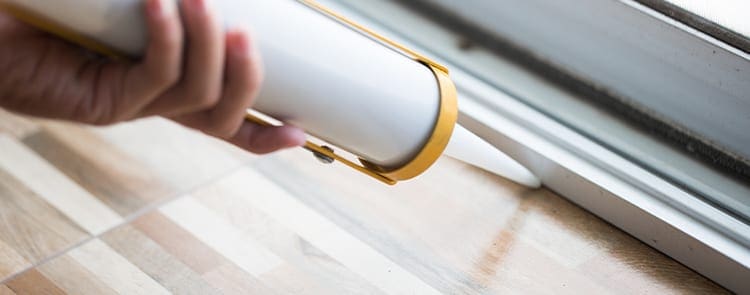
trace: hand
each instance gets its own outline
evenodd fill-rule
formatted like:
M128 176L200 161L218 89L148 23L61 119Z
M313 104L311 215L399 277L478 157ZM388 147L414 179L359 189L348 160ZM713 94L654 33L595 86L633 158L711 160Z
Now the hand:
M149 45L143 58L136 62L118 61L101 57L23 24L0 12L0 86L0 107L34 116L74 121L97 125L106 125L158 114L225 140L254 153L266 153L303 144L306 135L295 127L264 127L244 121L245 110L250 107L259 90L262 79L262 69L258 52L252 45L247 33L241 30L231 30L225 33L215 14L206 0L184 0L177 11L175 1L145 0L145 9L149 30Z

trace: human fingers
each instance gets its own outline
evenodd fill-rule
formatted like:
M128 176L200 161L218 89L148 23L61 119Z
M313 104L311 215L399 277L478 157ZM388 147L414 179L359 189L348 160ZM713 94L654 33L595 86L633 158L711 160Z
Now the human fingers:
M246 111L252 104L260 89L262 81L262 70L261 61L258 51L252 47L249 36L244 30L233 30L226 34L226 58L224 86L221 99L214 108L196 113L180 116L175 119L181 123L192 127L214 136L225 139L233 137L238 131L244 120Z
M145 12L149 35L148 45L143 60L137 65L131 68L126 75L126 82L123 86L127 88L123 90L124 94L118 98L120 120L132 119L146 107L168 90L178 83L181 77L184 41L184 33L175 2L170 0L146 0L145 5Z
M241 148L256 154L267 154L278 150L305 145L306 136L302 130L296 127L290 126L263 126L245 121L233 138L228 139L229 142Z
M180 82L146 108L142 114L146 116L152 115L173 116L195 112L213 107L220 99L223 78L225 45L223 29L215 12L211 5L209 0L185 0L180 3L187 40L187 49L185 55L184 68Z

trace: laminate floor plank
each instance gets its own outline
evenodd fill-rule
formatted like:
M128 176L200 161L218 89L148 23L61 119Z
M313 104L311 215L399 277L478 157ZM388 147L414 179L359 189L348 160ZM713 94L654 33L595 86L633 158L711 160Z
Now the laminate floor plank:
M7 283L12 286L18 282L30 282L41 280L53 282L67 294L159 294L163 293L182 294L273 294L277 293L262 283L255 277L238 267L235 263L216 253L206 245L196 246L200 241L193 236L173 235L166 234L180 227L176 224L171 224L168 218L155 212L142 217L131 225L123 225L104 234L101 238L92 240L79 247L40 266L33 272L26 272ZM214 255L212 263L193 264L185 263L194 260L198 260L207 255ZM158 233L158 241L151 238L152 233ZM203 251L189 251L199 248Z
M168 252L197 273L201 275L218 268L225 264L229 263L226 259L212 248L201 241L185 229L164 215L157 211L148 214L134 221L132 225Z
M22 256L10 245L0 239L0 277L5 278L17 273L32 266L31 262Z
M14 295L17 294L10 289L10 288L5 285L0 285L0 295Z
M300 264L291 264L266 244L261 242L256 236L244 229L241 224L233 223L224 212L217 212L209 208L192 196L188 198L179 200L162 208L160 212L178 224L200 240L247 273L252 275L271 289L283 294L331 294L340 293L331 288L336 285L330 284L321 285L309 272L299 270ZM205 190L203 189L197 193L218 199L221 203L229 198L219 190L214 190L215 186L211 186ZM225 182L219 180L219 185Z
M24 274L24 276L18 278L8 283L8 287L17 294L34 294L57 295L65 295L66 293L55 284L36 270L30 270Z
M704 294L708 289L713 293L727 292L715 284L547 190L528 190L509 182L447 158L441 159L436 166L418 179L390 187L373 185L371 180L340 166L325 166L309 161L309 152L290 152L269 157L255 163L253 167L307 207L330 220L405 269L441 292L479 294L522 290L537 293L575 293L581 290L606 290L610 293L628 293L633 290L671 290L678 293ZM533 284L522 284L518 276L526 274ZM539 264L527 262L545 261Z
M88 269L79 263L69 255L65 254L56 258L37 268L40 273L53 282L67 294L113 295L118 293L103 282L93 273Z
M101 128L96 128L61 122L45 121L41 123L40 131L23 139L26 144L67 175L95 194L106 200L119 212L131 213L151 204L155 204L180 195L194 189L257 158L222 142L163 119L152 118Z
M122 218L89 192L84 189L67 177L53 166L31 150L14 139L0 135L0 150L2 154L0 158L0 169L4 170L9 176L4 179L13 178L19 180L16 184L9 186L10 190L15 186L29 189L28 194L34 193L63 213L91 234L97 234L122 222ZM34 216L36 212L27 212L30 216ZM23 194L17 197L23 199Z
M391 294L439 294L436 290L409 272L403 269L394 262L350 234L345 230L310 208L305 206L287 192L252 169L243 169L220 181L219 185L230 191L236 196L240 196L251 206L270 216L276 222L292 231L351 271L382 291Z
M294 265L298 272L318 283L318 285L336 287L328 292L320 292L328 294L384 294L381 290L371 284L316 247L293 231L279 223L246 200L247 195L252 197L253 192L233 189L231 182L220 181L216 184L196 192L192 195L202 204L224 217L233 225L250 234L271 251L280 257L288 264ZM269 276L264 275L262 279L267 280ZM275 286L282 283L270 284ZM301 277L298 273L295 277Z
M33 133L39 129L39 125L34 122L33 120L26 117L9 112L0 108L0 134L6 134L12 137L18 138L22 138L29 134Z
M247 166L220 180L142 217L128 225L121 226L48 263L53 264L59 259L71 259L92 274L95 280L116 291L140 291L132 287L145 285L155 289L164 289L176 294L194 293L207 294L214 292L242 294L257 292L264 294L384 294L380 286L370 283L383 280L363 277L362 272L373 266L379 277L387 276L390 269L393 273L389 288L403 294L414 292L426 294L398 275L409 275L399 271L397 266L325 221L323 217L301 207L291 197ZM248 199L247 187L254 187L258 194L266 194L265 201L280 197L282 204L291 201L293 205L288 208L293 215L278 216L282 211L270 211ZM289 217L300 212L313 217L302 218L301 222L310 223L312 231L299 233L288 226ZM333 249L352 248L352 253L328 253L317 248L316 244L325 242L326 236L343 243ZM74 284L66 284L66 293L88 293L76 289ZM45 272L46 278L63 276ZM51 270L46 263L40 269ZM419 286L425 290L433 290L428 286ZM245 214L253 214L248 217L241 217Z
M101 240L95 239L71 251L67 254L90 271L96 277L118 293L123 294L169 294L168 290L143 271L103 242Z
M269 294L267 295L284 294L276 290L272 289L263 283L258 279L249 275L237 267L233 264L227 264L221 266L206 273L203 276L205 280L220 290L224 294L240 295L249 294Z
M259 159L161 120L145 120L101 129L49 122L33 122L40 127L20 138L0 131L0 147L13 151L14 159L0 159L0 250L0 272L7 276L46 259L55 252L92 237L91 220L79 216L83 210L51 197L54 187L77 193L83 205L110 209L119 220L118 226L6 282L1 291L19 293L43 290L68 294L163 294L516 294L724 294L729 292L546 189L530 190L445 157L423 176L390 188L340 165L321 165L307 152L294 149ZM45 181L35 181L30 171L46 173ZM123 225L134 212L150 211ZM20 172L10 169L29 162Z
M204 281L199 274L176 258L172 256L155 242L139 231L129 226L124 226L106 234L102 239L105 243L152 278L161 285L174 294L220 294L219 290Z
M86 128L117 148L118 152L137 160L152 174L157 175L165 184L175 189L180 193L190 191L258 158L258 157L215 139L185 128L167 120L156 118L150 118L103 128Z
M226 294L273 294L277 293L261 282L257 278L241 268L237 263L222 255L218 250L207 244L173 220L156 210L132 222L133 227L160 246L167 253L197 273L208 284ZM134 247L130 243L124 242L119 247Z
M30 266L46 258L61 252L77 243L84 241L88 235L86 231L59 211L47 203L40 197L4 171L0 169L0 248L4 249L0 262L0 269L4 270L0 275L5 279Z
M65 251L84 241L148 212L173 199L223 176L257 158L217 140L162 119L145 119L103 128L97 128L56 121L27 118L0 111L0 201L4 206L0 210L0 249L7 250L0 253L0 280L4 281L25 270Z
M226 220L202 206L192 198L183 198L160 209L160 212L189 232L221 255L228 259L250 274L257 277L282 265L283 261L276 255L255 240L227 222Z
M56 168L89 192L121 216L127 216L136 212L152 203L169 196L175 190L165 186L164 182L156 175L135 160L119 152L116 147L106 142L91 132L79 127L70 127L63 130L56 129L44 129L25 138L24 143Z

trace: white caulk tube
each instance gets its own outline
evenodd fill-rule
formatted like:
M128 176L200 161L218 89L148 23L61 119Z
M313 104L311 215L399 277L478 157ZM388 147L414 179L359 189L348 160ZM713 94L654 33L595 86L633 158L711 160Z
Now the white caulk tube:
M306 146L319 157L338 160L358 170L391 184L417 176L426 170L442 153L454 131L459 142L452 139L450 146L455 155L471 156L469 162L528 186L538 186L538 180L525 169L485 142L460 127L453 131L457 114L455 88L443 67L363 28L310 1L280 0L222 0L212 2L229 26L246 25L252 29L264 60L266 76L254 109L269 116L302 128L309 133L357 156L364 165L359 167L325 148L310 143ZM146 50L147 34L141 0L0 0L5 8L28 21L82 43L110 49L127 56L138 57Z

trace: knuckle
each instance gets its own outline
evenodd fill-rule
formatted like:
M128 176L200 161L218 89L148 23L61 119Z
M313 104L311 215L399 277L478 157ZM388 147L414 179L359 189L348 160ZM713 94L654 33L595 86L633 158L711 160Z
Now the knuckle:
M76 121L96 126L107 126L130 120L134 118L133 109L129 107L127 100L123 100L116 96L111 97L101 96L92 96L80 101L76 106L74 110L74 117Z
M92 113L89 119L91 120L91 125L98 126L109 126L117 123L122 122L127 120L124 113L120 112L117 112L112 108L108 109L100 109Z
M84 99L77 104L72 115L73 119L82 123L97 126L107 126L115 123L115 119L110 115L110 111L101 103L94 99Z
M81 122L87 124L95 126L108 126L117 123L118 121L116 118L110 115L106 114L106 112L96 111L92 111L78 116Z
M186 96L189 103L197 108L202 109L209 109L217 105L220 100L220 96L218 92L210 91L193 91Z
M161 67L157 68L153 79L155 84L159 85L160 87L167 88L178 83L180 78L180 69L177 67L172 67L168 66L166 67Z
M118 121L115 120L110 118L103 117L103 118L96 119L94 120L90 123L87 123L90 125L100 127L104 127L112 125L118 122Z

